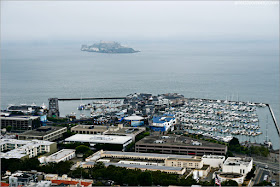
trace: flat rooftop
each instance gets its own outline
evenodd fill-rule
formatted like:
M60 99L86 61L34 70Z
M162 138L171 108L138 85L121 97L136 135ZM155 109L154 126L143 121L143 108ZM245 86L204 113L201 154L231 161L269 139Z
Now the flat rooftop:
M239 157L228 157L224 163L224 165L233 166L245 165L249 165L249 164L252 160L252 158L250 157L241 158Z
M4 144L12 144L23 145L17 148L12 150L5 153L0 153L0 158L7 158L5 159L13 158L17 158L19 159L27 155L26 150L29 150L33 148L38 147L42 145L50 145L54 143L54 142L45 141L39 140L31 140L33 141L24 140L6 139L1 139L0 141L1 145Z
M148 153L129 152L112 151L105 151L101 154L106 154L118 156L124 156L131 157L129 156L136 157L144 157L148 158L150 157L163 159L170 158L186 159L190 159L195 157L196 156L183 155L167 154Z
M141 132L146 130L144 129L146 128L136 127L122 127L124 128L120 128L117 130L116 131L109 129L107 133L106 131L106 134L138 134L141 130Z
M70 137L65 139L66 142L80 142L97 143L101 143L118 144L124 144L130 140L132 140L133 139L129 136L105 135L98 135L80 134L76 134Z
M36 129L24 132L18 135L21 136L21 135L28 136L46 136L44 135L49 134L61 129L66 128L68 127L64 127L50 126L44 126L40 127Z
M210 147L223 148L227 147L224 145L218 144L206 141L194 139L186 136L180 136L170 135L168 136L148 136L137 142L136 145L141 144L153 144L159 146L168 146L172 145L177 146L185 146L202 147ZM196 145L196 143L200 143L202 145ZM156 143L156 142L160 142L161 143Z
M108 130L109 127L108 126L94 125L79 125L72 127L71 130L85 130L83 129L87 130L85 129L100 130L104 130L104 131Z
M13 120L22 120L26 121L31 120L35 120L40 118L40 116L7 116L3 117L5 116L0 116L0 119Z
M177 171L181 171L185 168L180 167L176 167L162 166L145 165L128 164L114 163L108 162L110 163L104 163L104 164L106 167L110 165L113 165L117 167L135 168L140 169L147 169L160 170ZM84 164L89 165L93 165L96 163L94 162L87 162Z
M47 157L47 159L54 160L58 160L63 158L69 155L70 154L74 153L75 151L75 149L63 149Z

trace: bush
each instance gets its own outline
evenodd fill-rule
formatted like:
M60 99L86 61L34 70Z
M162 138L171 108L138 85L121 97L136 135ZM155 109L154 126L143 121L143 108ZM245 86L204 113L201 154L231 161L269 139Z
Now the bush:
M222 181L221 186L238 186L238 183L236 181L232 180L228 180L223 182Z

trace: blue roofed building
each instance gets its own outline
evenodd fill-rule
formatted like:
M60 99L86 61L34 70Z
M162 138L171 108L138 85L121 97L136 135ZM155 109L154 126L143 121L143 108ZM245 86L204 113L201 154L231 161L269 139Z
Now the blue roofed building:
M175 123L176 125L176 120L175 115L167 114L165 114L161 116L155 116L153 117L153 121L151 125L150 126L151 129L155 131L160 131L165 132L171 130L169 131L173 131L174 129Z

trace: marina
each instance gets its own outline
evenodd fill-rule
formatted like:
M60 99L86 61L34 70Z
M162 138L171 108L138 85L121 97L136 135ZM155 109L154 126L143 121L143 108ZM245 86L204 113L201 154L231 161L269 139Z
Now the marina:
M268 105L270 104L239 101L220 100L191 98L184 98L184 105L173 107L166 107L164 112L175 115L179 125L179 128L182 132L192 134L202 135L206 137L226 142L230 141L233 137L237 137L242 142L258 143L262 144L266 141L272 142L273 148L278 150L279 132L277 123L272 110ZM104 124L109 121L106 116L117 116L114 114L118 114L122 113L124 117L127 116L125 111L126 107L121 99L117 100L115 99L99 99L93 100L87 104L83 104L84 108L81 110L75 110L78 119L79 115L87 118L100 117L94 121L98 124ZM76 108L72 105L80 106L79 102L75 101L68 102L67 100L59 101L62 108L62 114L69 114L71 109ZM266 128L270 129L269 130L268 140L266 140ZM270 130L275 128L277 130ZM268 123L268 128L266 124L266 123Z

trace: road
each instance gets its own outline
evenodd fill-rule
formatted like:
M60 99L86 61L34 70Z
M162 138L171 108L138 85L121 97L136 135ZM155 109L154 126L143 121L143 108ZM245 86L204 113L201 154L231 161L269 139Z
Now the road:
M253 163L257 165L255 166L259 166L261 168L265 168L266 164L268 167L268 169L279 173L279 163L267 162L262 162L254 160L253 162L255 162Z
M256 184L260 183L264 180L264 176L266 175L270 176L270 171L266 169L260 168L259 168L257 172L255 177L254 184Z

